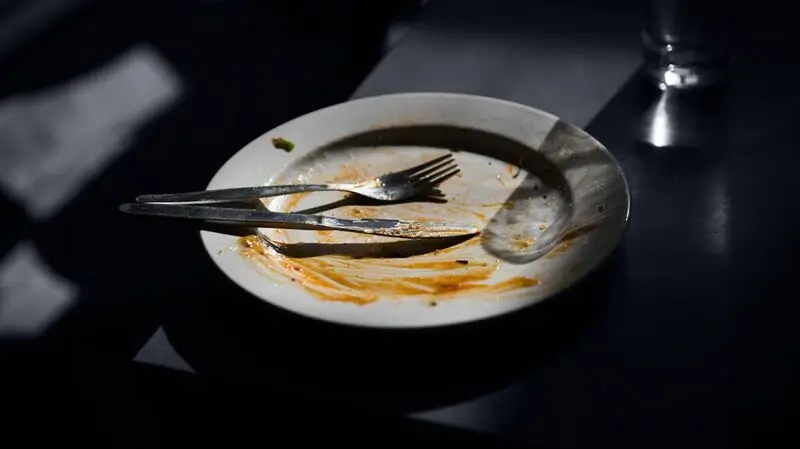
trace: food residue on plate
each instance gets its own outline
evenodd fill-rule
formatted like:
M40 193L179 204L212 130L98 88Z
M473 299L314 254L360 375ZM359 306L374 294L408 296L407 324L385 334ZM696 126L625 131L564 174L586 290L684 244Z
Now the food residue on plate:
M513 240L513 245L516 249L521 250L526 250L532 246L536 244L536 237L528 235L517 235Z
M432 245L413 240L402 243L383 237L328 231L313 231L309 234L296 234L286 230L273 230L262 236L253 235L239 239L239 254L267 275L277 276L302 288L320 300L352 303L362 305L382 299L418 298L431 306L453 298L484 296L493 297L539 285L538 278L497 272L502 262L481 247L481 234L456 243ZM510 192L508 182L517 167L507 168L507 164L496 164L497 179L501 182L476 193L468 177L460 181L455 178L445 185L447 203L416 201L406 203L380 204L344 193L325 196L321 203L317 201L321 194L300 194L275 198L266 203L269 209L277 212L310 211L340 218L386 218L423 222L449 222L476 226L481 230L499 210L514 207L506 202ZM383 159L340 154L336 172L330 173L317 163L310 168L298 168L308 183L338 182L358 182L396 169L397 160L390 165ZM289 183L298 175L289 174L272 182ZM534 240L520 238L520 246L531 246ZM422 159L429 160L431 155L422 155ZM302 235L315 237L308 241ZM412 166L417 161L407 161Z
M469 261L453 258L451 253L478 243L477 237L450 248L433 252L425 257L370 258L355 258L344 256L289 257L263 241L261 237L254 235L239 238L240 252L246 258L272 273L277 273L301 286L318 299L327 301L346 302L362 305L374 302L382 298L403 297L436 297L437 301L453 298L458 295L475 293L496 294L538 285L539 279L520 276L510 278L500 282L491 284L487 282L499 266L499 261Z
M350 210L350 214L352 218L360 219L369 218L375 218L375 214L374 211L361 207L352 207Z
M288 152L292 151L295 147L295 144L291 141L287 139L280 137L275 137L271 139L271 140L274 147Z
M591 224L576 228L566 233L559 244L548 253L546 257L551 259L565 252L574 245L576 239L594 230L596 226Z

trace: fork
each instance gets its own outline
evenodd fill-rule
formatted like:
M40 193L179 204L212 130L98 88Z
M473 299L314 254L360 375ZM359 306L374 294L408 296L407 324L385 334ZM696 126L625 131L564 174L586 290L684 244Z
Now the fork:
M307 184L247 187L180 193L139 195L135 200L140 203L165 203L204 204L245 200L307 192L330 191L343 191L357 194L372 199L384 201L397 201L429 193L442 183L461 172L451 153L444 155L411 168L350 184L337 183L323 184Z

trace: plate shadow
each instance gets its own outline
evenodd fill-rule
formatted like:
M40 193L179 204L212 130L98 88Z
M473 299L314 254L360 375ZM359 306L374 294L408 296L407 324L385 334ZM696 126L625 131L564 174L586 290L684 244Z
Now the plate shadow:
M305 318L277 308L245 293L229 282L208 277L190 290L163 325L169 340L183 358L201 375L218 382L235 384L294 400L340 404L344 407L393 414L427 410L476 398L507 386L574 343L593 319L596 309L610 294L614 278L625 271L621 255L618 251L603 267L571 289L556 297L515 313L469 324L418 330L385 330L342 326Z

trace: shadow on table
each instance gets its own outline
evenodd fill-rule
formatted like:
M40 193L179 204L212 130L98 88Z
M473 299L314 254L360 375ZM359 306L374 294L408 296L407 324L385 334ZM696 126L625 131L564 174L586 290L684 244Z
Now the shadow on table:
M377 413L405 413L429 409L468 400L505 387L572 344L592 318L596 307L608 294L614 276L624 272L622 253L617 253L602 267L583 282L558 297L513 314L470 324L423 330L380 330L340 326L307 319L281 310L245 293L229 281L207 282L223 276L210 274L206 281L188 289L181 304L164 324L165 333L180 355L201 375L223 384L248 386L254 393L266 390L277 396L335 405L335 410L350 406L357 410L367 408Z
M160 428L138 427L138 433L151 433L152 439L145 437L141 442L159 441L159 447L190 447L196 444L206 445L211 444L229 447L252 444L252 441L270 442L277 438L289 437L293 447L301 447L345 445L359 447L374 446L378 440L381 447L412 447L422 444L447 444L454 447L465 445L478 448L508 449L526 446L489 436L400 417L384 417L367 414L358 415L321 413L295 401L276 404L274 397L249 393L243 390L234 391L223 389L196 376L146 365L139 365L134 368L136 389L141 405L134 413L140 416L159 416ZM242 410L243 394L252 409Z

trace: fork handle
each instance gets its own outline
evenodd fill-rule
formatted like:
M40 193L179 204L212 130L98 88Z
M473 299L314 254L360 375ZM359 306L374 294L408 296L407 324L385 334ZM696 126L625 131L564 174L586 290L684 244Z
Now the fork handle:
M136 201L140 203L171 203L194 204L206 204L244 200L248 200L299 193L325 191L349 191L351 186L346 184L298 184L294 185L262 186L224 189L177 193L159 194L148 194L137 196Z

